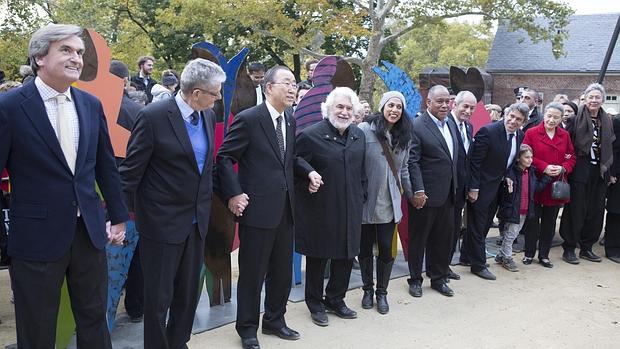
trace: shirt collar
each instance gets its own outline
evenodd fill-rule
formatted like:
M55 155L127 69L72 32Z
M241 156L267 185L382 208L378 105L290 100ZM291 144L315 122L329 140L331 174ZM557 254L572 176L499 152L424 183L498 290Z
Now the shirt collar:
M439 127L443 128L445 124L446 118L445 120L445 117L443 121L441 121L437 118L429 111L427 109L427 112L431 118L434 123Z
M275 121L280 115L284 115L284 112L280 113L266 100L265 99L265 103L272 119L275 123Z
M175 101L181 113L182 118L186 121L190 122L191 120L191 116L194 112L194 111L183 99L181 95L183 93L178 93L175 97Z
M45 83L41 78L37 76L34 83L39 93L44 101L55 98L57 95L62 94L70 101L72 102L72 97L70 91L70 87L65 91L61 92L57 91L53 88Z
M465 123L464 122L459 120L452 112L451 114L453 119L458 127L460 128L461 125Z

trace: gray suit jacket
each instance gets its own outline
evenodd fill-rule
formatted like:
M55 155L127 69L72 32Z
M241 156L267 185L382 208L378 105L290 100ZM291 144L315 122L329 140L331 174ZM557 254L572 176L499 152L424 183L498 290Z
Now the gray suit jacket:
M412 143L409 156L409 169L413 192L424 191L428 197L426 207L441 207L449 197L449 193L455 194L457 186L458 137L456 129L452 123L446 123L450 131L453 144L453 154L451 158L446 141L429 114L426 112L414 120Z
M375 134L375 125L364 122L358 126L364 133L366 137L365 168L367 179L367 188L368 198L364 205L362 215L362 224L371 224L388 223L391 219L384 221L374 213L377 203L378 192L382 185L387 182L393 209L393 219L397 224L402 219L401 200L401 192L397 185L396 180L383 153L383 149L378 139ZM400 171L400 180L406 197L409 198L413 195L408 167L409 151L409 146L405 150L392 153L396 169Z

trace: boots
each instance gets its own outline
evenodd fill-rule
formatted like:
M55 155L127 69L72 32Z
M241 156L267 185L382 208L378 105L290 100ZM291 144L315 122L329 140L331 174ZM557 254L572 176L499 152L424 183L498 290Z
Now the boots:
M369 257L359 257L359 261L361 274L363 283L363 288L364 294L362 300L362 308L369 309L373 307L373 298L374 292L373 285L374 287L373 278L373 256Z
M395 260L386 263L377 258L377 287L376 291L377 311L381 314L387 314L389 311L389 306L387 300L387 289L389 282L394 261Z

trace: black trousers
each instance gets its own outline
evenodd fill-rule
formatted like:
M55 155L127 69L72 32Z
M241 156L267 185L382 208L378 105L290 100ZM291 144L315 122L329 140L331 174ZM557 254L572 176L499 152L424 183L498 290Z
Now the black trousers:
M451 196L441 207L424 207L418 210L409 203L409 258L408 262L410 274L409 284L417 281L422 282L422 268L424 258L426 254L426 274L431 280L431 284L444 283L448 273L450 262L452 245L454 205Z
M538 256L539 259L548 259L552 241L555 234L556 221L561 205L550 206L536 205L536 218L527 221L530 221L525 232L525 256L531 258L535 257L537 246L539 251Z
M322 312L326 311L324 302L331 306L337 307L343 304L346 292L348 289L349 281L353 263L353 259L332 259L318 258L306 256L306 272L305 301L311 313ZM325 298L323 295L324 275L327 261L330 261L329 275L330 275L328 283L325 289Z
M360 251L359 258L372 257L373 255L373 246L375 242L377 243L379 254L378 258L385 263L388 263L394 260L392 256L392 243L396 225L393 221L389 223L381 224L363 224L361 230Z
M591 251L593 245L598 241L603 225L604 209L607 187L598 170L592 169L587 183L570 182L571 201L565 205L560 226L560 235L564 241L563 246L564 250L574 250L578 245L582 251Z
M128 272L127 279L125 285L125 292L124 305L128 315L133 318L139 317L143 315L144 299L144 281L140 259L140 241L138 241Z
M236 329L240 337L245 338L255 337L258 329L260 308L261 291L264 281L265 287L265 294L263 322L263 328L278 329L286 325L284 316L291 287L292 271L293 231L292 214L288 202L279 224L275 229L263 229L240 224L239 229L240 244L238 257L239 261L239 276L237 286L237 312Z
M497 195L494 195L491 202L483 203L479 201L468 204L467 215L467 231L464 241L472 271L478 271L486 269L486 238L497 210Z
M607 257L620 257L620 213L613 213L608 211L606 216L605 231L605 252Z
M66 276L72 311L75 318L78 348L112 348L106 318L108 279L106 251L95 249L91 242L82 218L78 218L76 227L70 228L76 231L70 250L60 259L52 262L41 262L29 261L13 258L10 266L15 299L15 314L17 333L17 344L18 348L39 349L55 348L57 318L63 281Z
M190 338L195 313L199 298L198 287L203 258L204 241L201 237L195 224L185 241L179 244L168 244L141 237L140 244L140 256L144 279L144 349L162 348L169 349L186 348L186 344ZM166 314L169 318L166 324Z

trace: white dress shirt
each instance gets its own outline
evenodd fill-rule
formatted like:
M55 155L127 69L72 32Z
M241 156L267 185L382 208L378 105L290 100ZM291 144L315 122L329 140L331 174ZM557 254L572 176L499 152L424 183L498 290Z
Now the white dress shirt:
M265 101L265 103L267 107L273 122L274 127L274 131L277 127L277 123L276 119L280 116L282 116L282 120L281 124L285 151L286 149L286 133L287 121L285 117L284 112L280 113L267 101Z

